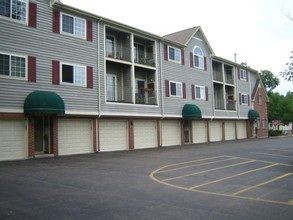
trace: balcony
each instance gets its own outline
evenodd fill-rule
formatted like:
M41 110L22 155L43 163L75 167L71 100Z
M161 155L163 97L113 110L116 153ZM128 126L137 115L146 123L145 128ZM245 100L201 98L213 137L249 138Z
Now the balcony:
M223 73L218 71L213 71L213 79L214 81L223 82Z
M234 110L235 112L236 108L236 100L227 100L226 106L226 110Z
M156 91L150 88L140 88L140 90L139 92L135 94L135 103L137 104L141 104L156 105Z
M136 57L134 61L135 63L149 66L155 67L155 61L154 56L155 58L154 54L150 53L146 53L146 55L144 56Z
M131 60L131 51L130 47L122 46L115 47L115 49L108 49L111 47L107 46L106 49L106 57L115 59L123 61L127 61L130 62Z

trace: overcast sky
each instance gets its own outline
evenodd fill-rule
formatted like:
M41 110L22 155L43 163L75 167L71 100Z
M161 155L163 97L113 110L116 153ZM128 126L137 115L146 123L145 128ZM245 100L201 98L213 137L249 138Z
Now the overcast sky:
M196 26L201 26L215 54L226 59L234 61L234 53L237 53L237 63L245 62L254 69L259 70L269 70L279 77L279 72L285 69L285 64L289 61L290 53L293 49L293 22L286 15L290 13L293 18L293 0L183 0L176 1L156 0L85 0L61 0L62 3L67 4L109 19L114 20L139 29L161 36ZM293 91L293 82L286 82L280 77L280 86L275 90L285 95L287 91Z

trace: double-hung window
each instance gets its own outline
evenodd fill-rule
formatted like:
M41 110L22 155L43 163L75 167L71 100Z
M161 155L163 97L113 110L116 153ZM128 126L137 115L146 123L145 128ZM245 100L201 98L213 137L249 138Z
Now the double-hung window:
M246 81L247 79L247 74L246 70L240 69L239 72L240 79Z
M244 105L248 105L248 94L241 94L241 103Z
M0 15L8 18L20 21L25 23L27 22L28 6L27 0L0 0Z
M195 98L197 99L206 100L206 88L203 86L195 86Z
M181 50L177 48L171 47L169 45L168 50L168 59L175 62L180 63L181 63Z
M81 18L62 13L62 33L70 34L71 35L82 38L86 39L86 20Z
M86 68L85 66L81 66L66 64L62 64L61 81L63 83L67 83L76 85L81 86L86 86Z
M204 55L201 48L197 46L196 46L193 51L193 52L194 67L201 68L199 69L204 69Z
M170 96L178 97L182 97L183 96L182 87L182 83L180 82L176 82L170 81Z
M14 78L25 79L27 74L26 73L26 66L27 58L23 56L19 56L7 54L4 54L0 53L0 76L9 77Z

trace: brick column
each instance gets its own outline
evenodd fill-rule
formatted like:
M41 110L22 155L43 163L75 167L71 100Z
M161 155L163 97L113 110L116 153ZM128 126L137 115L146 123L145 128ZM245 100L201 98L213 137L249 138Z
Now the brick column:
M128 122L129 132L129 149L132 150L134 149L134 131L133 120L129 120Z
M35 131L34 118L30 118L32 117L28 118L28 156L29 158L33 158L35 155Z

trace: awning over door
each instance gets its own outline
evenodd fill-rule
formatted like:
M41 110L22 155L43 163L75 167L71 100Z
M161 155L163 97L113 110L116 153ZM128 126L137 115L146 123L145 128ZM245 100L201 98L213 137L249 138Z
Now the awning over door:
M200 108L194 104L185 104L183 108L182 113L183 119L193 119L202 118L202 116Z
M63 99L57 94L53 92L45 91L34 91L27 96L24 103L24 113L27 114L65 114L65 107Z
M248 112L248 119L251 120L255 120L260 118L260 116L259 112L256 111L252 109L251 108Z

